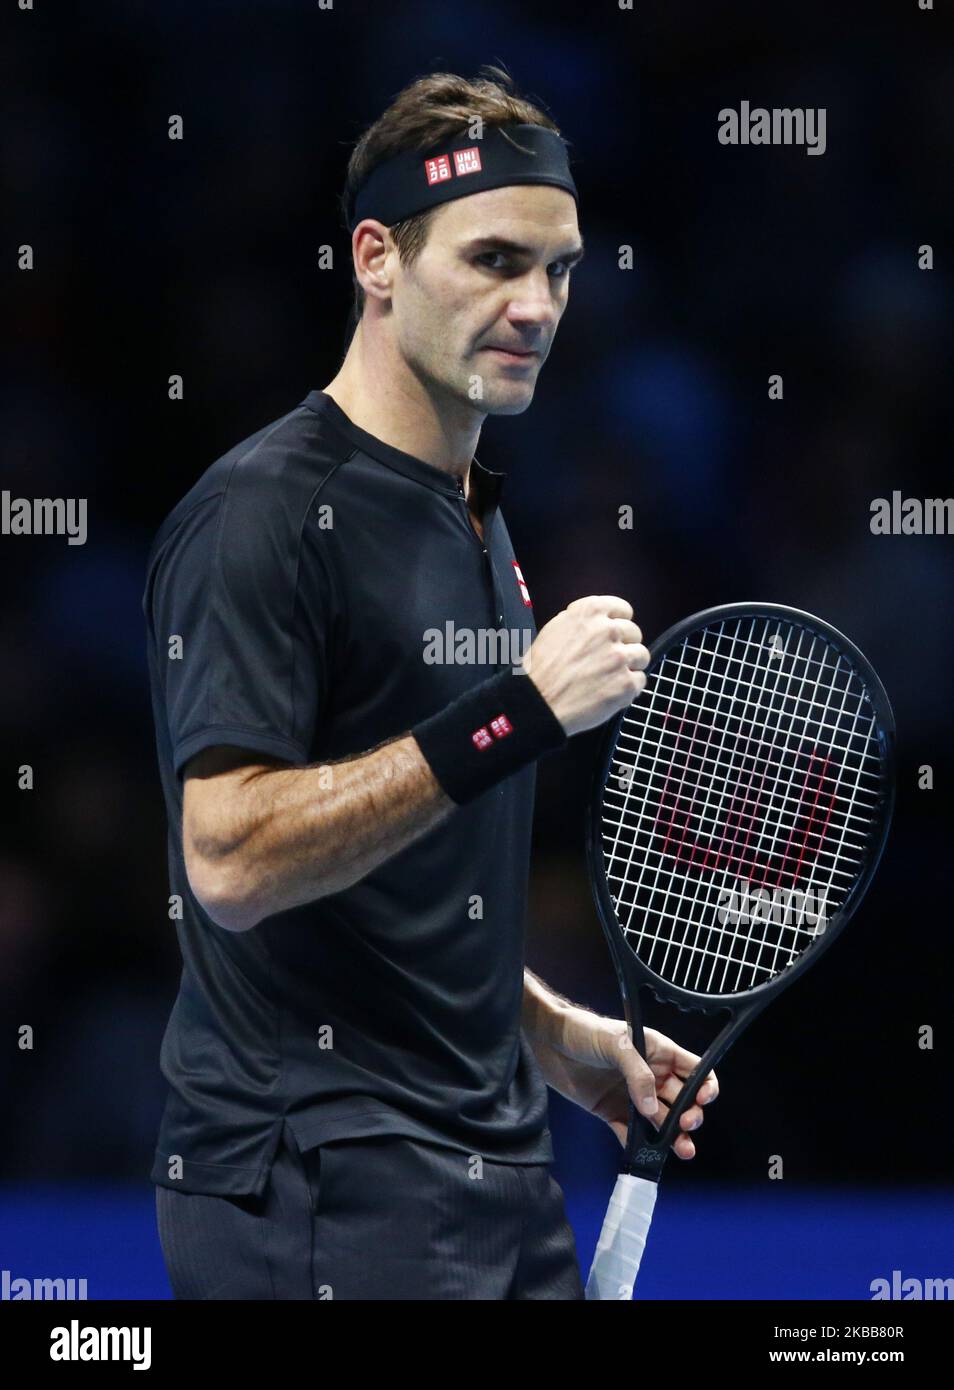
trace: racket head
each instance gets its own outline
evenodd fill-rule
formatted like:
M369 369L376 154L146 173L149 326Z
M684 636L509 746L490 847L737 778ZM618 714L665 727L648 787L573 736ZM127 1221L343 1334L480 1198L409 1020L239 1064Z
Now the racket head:
M588 814L587 857L594 899L618 974L631 1023L638 985L647 984L661 1001L705 1013L745 1006L750 1015L812 965L838 936L866 892L882 854L894 807L895 725L889 699L874 669L857 647L833 626L809 613L774 603L736 603L699 612L674 625L652 644L645 691L609 725L602 741ZM727 927L715 915L732 880L773 890L796 894L804 881L835 908L809 942L786 925L759 945L758 935L728 943ZM710 971L673 968L672 956L689 959L716 955ZM666 914L678 916L677 897L684 917L664 961ZM643 785L634 801L618 778L628 771L631 789ZM725 958L718 988L712 988L719 959ZM733 973L745 986L732 989ZM640 876L639 862L652 866Z

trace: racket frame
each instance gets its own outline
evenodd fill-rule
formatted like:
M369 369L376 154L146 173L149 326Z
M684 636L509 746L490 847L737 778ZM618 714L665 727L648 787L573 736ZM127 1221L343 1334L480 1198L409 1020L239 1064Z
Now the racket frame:
M881 781L872 815L881 818L876 840L867 847L868 860L830 921L796 960L769 980L743 992L703 995L666 981L645 965L628 945L618 920L606 878L602 821L604 790L612 768L621 726L632 705L612 719L602 740L586 819L586 851L588 870L596 907L618 977L626 1016L636 1049L645 1061L646 1052L638 990L648 986L657 999L685 1011L711 1015L727 1011L731 1015L683 1086L658 1132L630 1103L630 1120L622 1171L658 1182L682 1115L693 1103L702 1081L756 1016L829 948L850 919L864 895L880 862L893 814L895 794L895 722L888 696L871 663L847 637L828 623L804 611L778 604L737 602L708 609L685 618L665 631L651 646L647 677L667 654L693 632L738 619L779 619L823 637L854 668L866 688L873 710L881 754ZM643 691L632 704L646 697Z

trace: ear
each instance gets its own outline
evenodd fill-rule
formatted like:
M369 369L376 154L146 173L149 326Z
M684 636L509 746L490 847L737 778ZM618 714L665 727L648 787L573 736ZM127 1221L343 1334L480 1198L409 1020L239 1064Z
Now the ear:
M389 231L381 222L368 218L361 221L354 229L352 236L352 248L354 273L366 296L387 300L391 289L391 277L389 265L389 253L395 249Z

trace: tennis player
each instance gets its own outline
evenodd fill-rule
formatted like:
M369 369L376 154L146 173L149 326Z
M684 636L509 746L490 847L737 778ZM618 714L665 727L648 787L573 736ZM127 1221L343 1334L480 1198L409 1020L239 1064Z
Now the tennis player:
M178 1299L580 1299L584 1296L547 1127L547 1084L608 1123L623 1142L630 1099L658 1121L698 1057L648 1029L649 1066L631 1046L624 1021L600 1017L559 997L524 967L526 897L536 760L627 707L643 688L648 655L628 602L613 596L581 597L536 633L530 597L499 508L502 478L474 457L484 417L525 412L568 301L570 270L583 254L567 148L551 118L516 93L506 72L488 67L473 81L438 72L408 85L355 146L342 202L351 237L356 298L353 333L335 379L216 461L167 517L152 545L144 600L159 763L169 822L169 870L184 970L160 1058L170 1088L153 1167L161 1245ZM691 1131L718 1087L712 1073L681 1121ZM519 652L485 639L527 636ZM673 1146L683 1160L695 1153L685 1132Z

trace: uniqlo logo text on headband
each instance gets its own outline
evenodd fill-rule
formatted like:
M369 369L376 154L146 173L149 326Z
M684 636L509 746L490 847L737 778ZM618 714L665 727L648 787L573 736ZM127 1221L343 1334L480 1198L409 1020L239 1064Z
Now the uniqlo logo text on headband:
M480 171L482 167L479 148L474 146L466 149L454 152L455 169L458 176Z
M482 167L479 147L469 147L469 148L453 152L454 166L453 171L449 155L442 155L425 160L424 167L428 185L434 185L449 179L455 174L459 176L480 171Z

